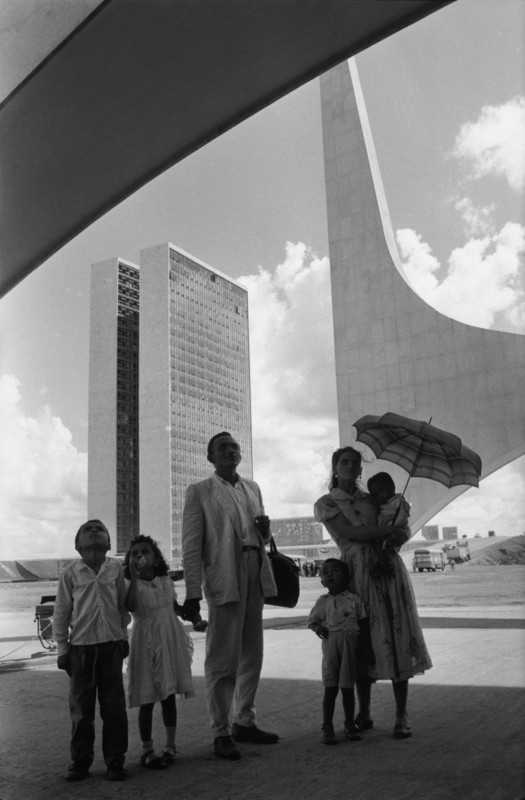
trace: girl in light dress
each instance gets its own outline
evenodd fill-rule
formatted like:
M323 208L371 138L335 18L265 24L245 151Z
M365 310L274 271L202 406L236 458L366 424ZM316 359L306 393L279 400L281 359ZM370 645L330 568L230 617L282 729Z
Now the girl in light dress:
M129 707L139 707L138 722L142 751L140 762L144 767L151 769L161 769L174 762L177 717L176 696L190 697L194 695L191 672L193 645L188 634L175 614L174 605L176 598L174 585L168 574L168 566L156 542L148 536L140 535L132 540L124 561L124 573L129 582L125 607L131 612L133 620L128 670L129 684L128 691ZM160 701L165 732L165 742L161 754L157 755L153 747L152 730L153 706Z

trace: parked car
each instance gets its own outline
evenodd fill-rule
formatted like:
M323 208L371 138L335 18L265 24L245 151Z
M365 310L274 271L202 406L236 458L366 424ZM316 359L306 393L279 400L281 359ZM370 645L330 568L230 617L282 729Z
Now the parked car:
M412 567L414 572L421 572L426 570L434 572L439 569L443 572L448 561L445 555L441 550L423 549L416 549L414 552Z

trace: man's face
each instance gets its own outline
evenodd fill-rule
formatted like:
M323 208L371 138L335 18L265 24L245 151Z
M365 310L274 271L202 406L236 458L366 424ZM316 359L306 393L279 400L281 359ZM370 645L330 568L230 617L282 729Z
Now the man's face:
M210 457L211 461L218 471L223 468L231 469L233 467L237 467L241 460L241 453L239 444L232 436L221 436L213 442L212 451Z

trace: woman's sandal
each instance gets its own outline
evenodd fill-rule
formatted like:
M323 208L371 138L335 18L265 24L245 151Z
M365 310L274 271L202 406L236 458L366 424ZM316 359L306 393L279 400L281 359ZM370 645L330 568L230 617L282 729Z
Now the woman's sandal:
M367 715L363 715L359 712L355 718L354 723L358 731L368 730L373 728L373 720Z
M162 752L161 759L165 765L165 766L169 766L175 762L175 757L176 751L175 747L169 746L165 746Z
M410 726L402 724L396 724L394 727L393 738L398 739L405 739L410 738L412 734Z
M154 770L162 769L167 765L164 761L162 757L157 756L153 750L149 750L142 754L140 759L140 763L143 767Z

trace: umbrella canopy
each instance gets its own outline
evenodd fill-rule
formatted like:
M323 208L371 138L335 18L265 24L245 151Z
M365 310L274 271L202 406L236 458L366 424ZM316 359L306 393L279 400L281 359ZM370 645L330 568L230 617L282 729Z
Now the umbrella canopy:
M481 474L481 460L478 454L461 443L461 439L455 435L435 427L428 422L415 420L390 412L380 416L366 415L353 424L357 431L357 441L365 444L372 450L376 457L395 463L407 471L410 477L423 477L438 481L449 488L462 485L479 486L479 478Z

